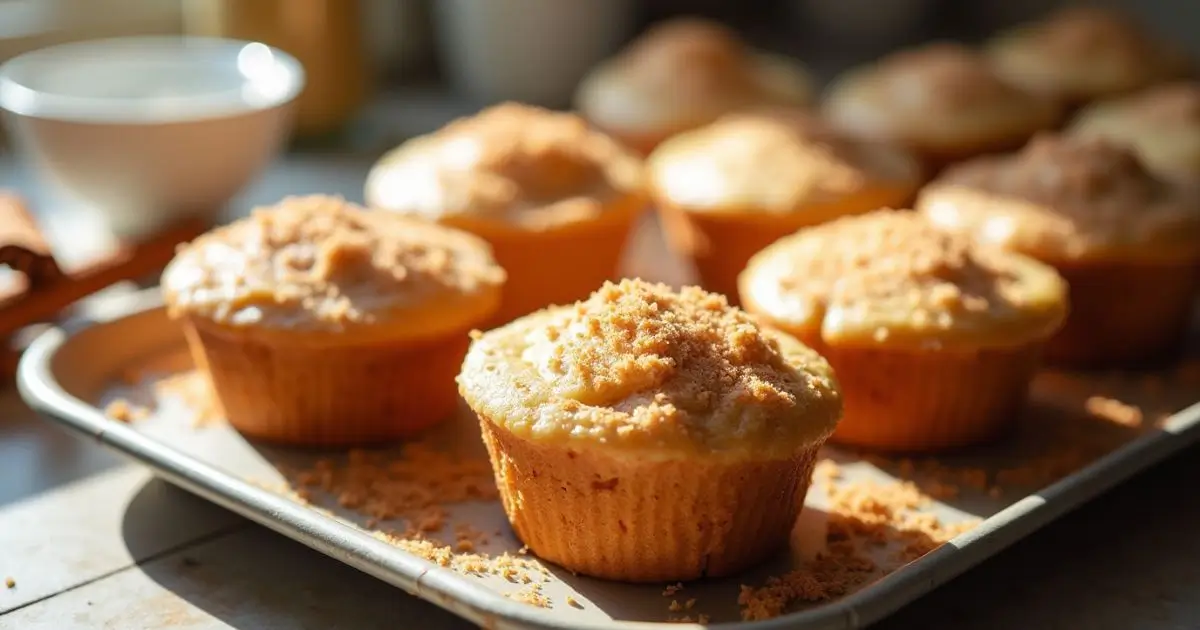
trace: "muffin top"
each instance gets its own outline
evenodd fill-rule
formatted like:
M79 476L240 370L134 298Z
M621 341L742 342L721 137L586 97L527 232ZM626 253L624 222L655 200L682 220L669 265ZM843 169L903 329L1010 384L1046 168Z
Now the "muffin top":
M951 167L921 192L917 207L935 224L944 229L968 233L981 240L1052 262L1095 259L1110 260L1169 260L1194 257L1200 252L1200 202L1194 182L1168 182L1149 173L1131 149L1102 140L1046 134L1036 137L1025 149L1012 155L977 158Z
M1071 102L1080 102L1127 92L1159 82L1181 77L1190 71L1188 59L1180 49L1157 39L1141 27L1133 17L1115 10L1097 7L1067 7L1040 21L1018 27L997 36L987 47L987 55L999 73L1011 82L1027 89Z
M633 212L640 209L642 194L642 160L608 136L590 128L579 116L508 102L484 110L472 117L460 119L431 134L411 139L383 156L368 174L365 192L368 206L458 224L496 223L523 229L537 230L597 219L607 212Z
M475 411L521 437L537 441L604 449L611 453L664 460L698 457L761 460L785 458L827 436L841 417L841 399L829 365L812 350L789 337L760 327L753 319L721 297L690 286L677 293L667 286L625 279L618 284L607 283L585 301L535 313L475 338L459 378L460 390Z
M915 190L922 172L915 158L901 148L884 143L855 140L828 127L814 117L798 113L763 111L728 115L709 126L674 137L656 149L648 161L648 178L652 189L685 209L700 211L750 211L787 213L852 196L873 188L888 187Z
M466 233L388 213L368 211L333 196L287 197L273 207L255 208L250 216L216 229L183 246L161 276L164 295L172 316L202 318L231 329L252 328L259 334L304 332L311 339L326 333L386 334L389 339L448 331L473 326L496 310L505 273L493 260L488 244Z
M824 110L830 120L850 131L871 137L892 139L927 148L953 148L964 144L993 142L1015 136L1025 136L1053 124L1059 116L1059 109L1051 100L1029 94L1001 79L978 53L962 45L944 42L937 42L892 54L874 63L848 72L833 83L824 104Z
M652 133L688 128L704 124L727 112L750 105L770 103L804 105L811 99L811 79L799 62L749 49L734 32L719 23L699 18L687 17L670 20L653 26L612 59L600 65L582 81L576 95L576 107L595 123L611 130Z
M1081 111L1069 126L1067 133L1083 137L1107 139L1115 143L1131 146L1149 169L1162 176L1173 178L1200 178L1200 84L1193 82L1173 82L1113 100L1097 102Z
M824 343L844 347L885 347L938 349L1010 346L1048 337L1060 326L1066 314L1066 284L1052 268L1020 255L977 245L965 235L939 231L914 212L885 209L801 230L772 244L752 258L739 280L741 297L752 311L781 326L818 335Z

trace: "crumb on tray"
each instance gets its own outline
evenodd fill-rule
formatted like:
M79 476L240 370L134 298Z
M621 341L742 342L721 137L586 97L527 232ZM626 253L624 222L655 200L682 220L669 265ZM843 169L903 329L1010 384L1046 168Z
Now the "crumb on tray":
M118 398L109 403L104 410L104 415L109 418L118 422L129 423L140 421L149 417L151 413L149 409L143 406L134 404L127 400L122 398Z
M1085 405L1086 410L1091 416L1112 422L1118 425L1137 428L1142 426L1144 419L1143 413L1140 408L1115 399L1101 396L1091 396L1086 400Z
M744 620L768 619L784 614L793 603L828 601L842 596L918 558L978 524L977 520L948 524L925 510L934 499L923 493L911 482L854 481L840 484L826 483L814 487L822 489L829 500L825 550L808 558L799 569L769 578L760 586L742 585L738 600ZM824 479L842 478L836 463L825 459L818 467ZM884 566L872 557L871 550L890 545L897 547Z

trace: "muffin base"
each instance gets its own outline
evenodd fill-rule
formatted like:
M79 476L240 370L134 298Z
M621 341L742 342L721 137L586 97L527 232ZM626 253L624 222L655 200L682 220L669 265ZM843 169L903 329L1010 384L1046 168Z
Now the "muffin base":
M263 343L248 335L232 335L207 322L184 321L184 331L195 363L207 376L217 400L229 423L244 435L261 440L303 446L341 446L387 441L411 436L454 414L459 400L455 378L469 345L467 331L422 343L354 345L343 346Z
M876 193L863 195L851 203L816 205L789 213L737 213L693 212L665 201L659 201L658 208L667 241L672 250L692 263L703 288L726 295L732 305L739 302L737 278L752 256L777 240L801 229L841 217L864 213L882 207L906 207L913 191L882 189Z
M1190 323L1193 305L1200 285L1200 267L1194 263L1137 264L1121 263L1076 265L1054 264L1068 284L1071 311L1064 326L1050 341L1046 350L1046 362L1061 366L1082 368L1133 367L1168 361L1182 351Z
M786 544L809 484L820 444L813 444L790 460L732 463L644 461L619 459L594 451L578 451L559 445L545 445L520 438L486 418L479 418L505 511L518 537L541 558L583 575L627 582L669 582L730 575L763 561Z
M507 272L501 307L488 323L489 327L505 324L518 317L551 305L568 304L587 297L606 281L617 277L624 250L634 223L641 213L616 212L622 216L607 217L601 220L542 231L511 229L490 229L472 226L456 226L474 233L490 242L496 260Z
M825 357L834 369L844 399L844 414L830 442L879 452L924 453L944 451L985 442L998 437L1014 424L1027 398L1029 386L1040 362L1043 343L1031 343L1008 348L993 348L970 351L912 351L889 349L840 348L807 338L807 343Z

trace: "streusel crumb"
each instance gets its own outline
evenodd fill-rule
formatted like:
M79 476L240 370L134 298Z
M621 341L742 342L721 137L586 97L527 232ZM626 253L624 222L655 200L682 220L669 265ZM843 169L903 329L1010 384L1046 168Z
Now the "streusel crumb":
M910 482L889 482L855 481L841 484L824 483L813 486L827 494L829 515L824 550L805 560L800 568L782 575L768 578L762 586L742 585L738 599L744 620L764 620L782 615L795 603L829 601L846 595L935 549L956 536L977 526L979 521L974 519L947 524L927 510L933 500ZM818 466L826 479L840 477L839 466L830 460L823 460ZM895 551L883 560L876 559L872 551L886 547L892 547Z
M980 338L998 329L1017 328L1015 334L1035 336L1056 325L1064 314L1065 285L1054 271L1032 261L975 245L967 236L937 229L917 214L907 211L884 209L863 215L843 218L781 239L755 256L742 276L743 297L772 319L800 327L818 328L826 342L848 341L881 343L900 342L910 338L926 343L946 343L960 337Z
M793 453L797 447L830 432L840 414L840 401L829 366L815 352L789 338L762 328L743 311L729 306L725 298L693 287L677 292L666 286L626 279L618 284L608 283L583 302L540 312L488 333L473 344L460 377L460 388L474 409L503 422L509 430L539 439L584 439L604 447L652 448L664 457L676 447L684 452L735 455L746 451ZM523 410L507 409L511 405L524 405Z
M274 206L255 209L250 217L217 229L183 246L162 276L169 307L176 313L204 315L219 323L234 326L251 324L339 331L351 326L375 324L432 301L497 291L505 277L484 241L465 233L387 213L370 211L335 197L317 195L286 198Z
M1017 154L976 158L949 168L923 192L918 207L936 223L950 230L973 232L982 240L1051 260L1082 258L1095 255L1122 255L1128 251L1147 250L1145 256L1162 256L1176 250L1196 251L1195 235L1200 234L1200 190L1190 184L1166 181L1152 174L1131 148L1102 138L1041 134Z
M861 141L802 115L770 107L751 112L731 114L706 127L671 138L648 158L648 176L657 193L690 210L790 212L804 210L818 212L813 206L859 193L871 186L915 187L921 169L913 157L896 147L882 143Z
M578 115L507 102L454 122L431 134L413 139L384 156L372 170L366 183L367 197L373 207L435 219L458 216L496 220L537 230L598 217L618 198L638 194L641 186L641 159L608 136L592 128Z
M915 83L931 97L923 103L938 110L952 112L1007 100L1023 100L1029 98L1014 87L1001 80L990 68L984 58L964 45L947 42L936 42L919 47L895 53L881 60L876 69L881 80L894 85L893 90L900 94L903 86L911 89Z

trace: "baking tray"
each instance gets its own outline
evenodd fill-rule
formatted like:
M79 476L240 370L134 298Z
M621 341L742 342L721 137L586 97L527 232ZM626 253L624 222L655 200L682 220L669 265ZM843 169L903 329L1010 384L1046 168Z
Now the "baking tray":
M894 542L879 535L868 551L878 566L845 595L794 606L773 620L743 621L737 599L741 585L761 586L771 576L812 561L814 550L783 551L777 559L733 579L694 582L675 595L658 585L623 585L575 576L551 565L537 581L549 608L513 600L521 580L463 572L410 554L372 534L383 525L319 496L306 502L276 488L292 479L281 472L301 468L330 454L271 447L245 440L221 421L196 424L196 399L156 389L155 380L190 368L180 331L167 320L155 289L117 300L101 313L42 334L25 353L17 380L22 397L41 414L147 465L168 481L487 628L653 628L674 618L706 614L709 627L843 629L863 627L884 617L1086 501L1196 440L1200 405L1186 405L1200 380L1200 365L1190 360L1166 372L1080 375L1046 372L1037 378L1030 408L1013 434L993 445L939 460L882 459L827 448L823 455L840 466L841 478L824 480L810 492L806 517L822 541L829 539L830 492L872 481L883 485L899 478L927 490L933 502L916 510L949 526L979 518L980 524L915 560L897 559ZM447 523L466 523L493 533L479 550L487 554L521 553L495 501L474 501L448 506ZM465 411L427 440L466 448L464 458L482 454L472 417ZM1124 417L1118 422L1080 411L1112 399L1140 406L1141 424ZM106 416L105 405L117 398L145 405L148 415L131 423Z

